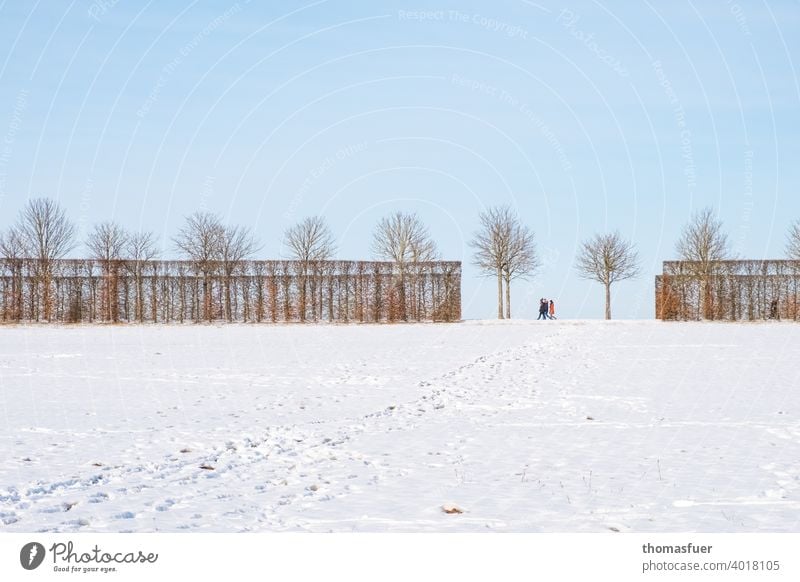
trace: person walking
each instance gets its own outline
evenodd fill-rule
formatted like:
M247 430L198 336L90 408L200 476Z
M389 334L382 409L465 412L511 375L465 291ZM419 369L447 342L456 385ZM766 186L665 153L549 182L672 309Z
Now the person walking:
M543 319L547 321L548 317L547 313L548 309L548 303L545 298L541 298L540 301L539 316L536 321Z
M555 305L553 300L551 299L549 302L549 319L553 320L556 319L555 314Z

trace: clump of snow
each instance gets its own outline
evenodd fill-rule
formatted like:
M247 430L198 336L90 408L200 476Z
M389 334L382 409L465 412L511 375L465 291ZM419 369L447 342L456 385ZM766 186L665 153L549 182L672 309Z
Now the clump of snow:
M0 327L0 531L442 531L620 532L641 531L796 531L800 497L800 362L800 325L711 323L521 321L383 326L280 326Z

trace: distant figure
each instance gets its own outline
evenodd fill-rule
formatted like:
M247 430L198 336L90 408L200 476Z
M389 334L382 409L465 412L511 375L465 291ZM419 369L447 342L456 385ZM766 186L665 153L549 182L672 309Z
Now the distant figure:
M540 299L539 316L536 321L544 319L547 320L548 318L547 311L548 313L548 303L546 299L542 298Z
M549 300L549 319L554 320L552 319L556 319L555 314L555 305L553 300Z
M773 319L777 319L779 318L778 313L778 299L773 299L770 305L770 318Z

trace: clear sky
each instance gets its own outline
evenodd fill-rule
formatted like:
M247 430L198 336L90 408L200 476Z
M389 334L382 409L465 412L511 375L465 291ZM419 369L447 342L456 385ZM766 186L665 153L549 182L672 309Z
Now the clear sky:
M263 258L279 258L284 228L307 215L324 214L337 237L340 258L368 258L372 228L381 216L397 209L416 211L430 226L445 258L464 261L464 317L493 317L495 283L475 272L468 243L482 208L511 203L535 233L544 265L533 280L514 284L514 315L534 318L539 296L553 297L563 318L602 317L601 286L579 279L572 264L578 243L596 232L618 229L639 246L643 276L615 287L614 315L621 318L653 317L653 279L663 260L673 258L676 238L693 210L712 204L726 225L734 250L744 258L782 257L788 224L800 215L798 148L800 136L800 4L797 0L753 1L532 2L526 1L225 2L0 0L0 229L12 223L28 196L56 197L84 232L95 222L107 219L157 232L170 256L171 238L186 214L203 208L255 229L264 245Z

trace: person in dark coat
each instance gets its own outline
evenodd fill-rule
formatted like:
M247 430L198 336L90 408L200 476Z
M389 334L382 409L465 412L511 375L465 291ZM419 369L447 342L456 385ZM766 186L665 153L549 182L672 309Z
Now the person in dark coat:
M543 320L541 319L547 320L548 316L547 314L549 305L546 299L542 298L540 301L539 316L536 320Z

